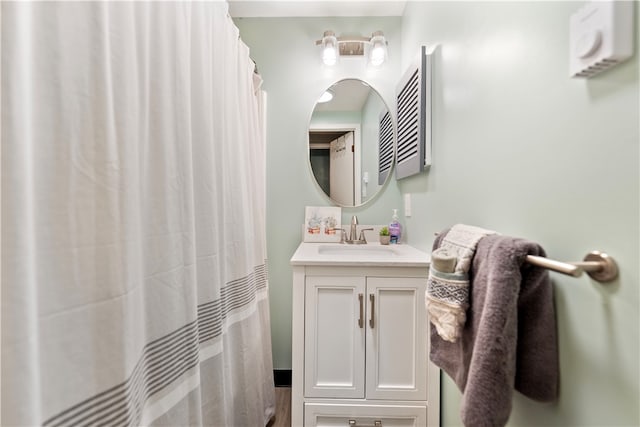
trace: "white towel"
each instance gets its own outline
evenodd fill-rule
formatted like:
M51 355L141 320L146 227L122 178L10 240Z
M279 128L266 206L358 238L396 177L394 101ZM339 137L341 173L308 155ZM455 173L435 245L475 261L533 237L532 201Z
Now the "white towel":
M439 248L432 252L427 291L425 300L431 321L442 339L451 342L455 342L459 339L463 327L466 321L466 311L469 305L469 285L468 272L478 243L485 235L495 234L495 232L477 227L460 224L455 224L446 234Z

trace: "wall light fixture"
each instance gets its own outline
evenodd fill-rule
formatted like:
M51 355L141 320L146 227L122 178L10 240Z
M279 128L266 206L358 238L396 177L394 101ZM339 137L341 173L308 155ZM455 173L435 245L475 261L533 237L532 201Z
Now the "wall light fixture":
M322 40L319 41L322 45L322 59L325 64L329 66L333 66L337 61L338 55L339 55L337 38L335 37L335 33L332 31L325 31ZM317 40L316 44L318 44Z
M377 67L383 64L387 58L387 42L382 31L376 31L369 37L352 36L336 37L332 30L325 31L321 40L316 40L315 44L322 47L322 59L324 64L328 66L334 66L340 56L360 56L365 57L365 51L368 50L368 60L371 65Z

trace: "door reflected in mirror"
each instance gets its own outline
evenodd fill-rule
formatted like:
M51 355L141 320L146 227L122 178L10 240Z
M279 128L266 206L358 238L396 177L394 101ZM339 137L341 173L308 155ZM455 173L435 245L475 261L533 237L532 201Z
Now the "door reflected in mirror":
M310 122L308 134L310 167L314 178L320 188L335 204L346 207L359 206L374 198L382 189L390 175L394 157L394 135L390 113L381 96L364 81L356 79L347 79L338 82L328 89L333 96L329 101L316 103Z

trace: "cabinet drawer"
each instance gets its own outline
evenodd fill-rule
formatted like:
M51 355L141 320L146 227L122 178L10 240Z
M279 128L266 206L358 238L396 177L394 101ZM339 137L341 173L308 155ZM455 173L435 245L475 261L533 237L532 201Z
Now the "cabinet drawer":
M422 427L427 425L427 406L361 405L319 404L304 404L304 427L311 427L391 427Z

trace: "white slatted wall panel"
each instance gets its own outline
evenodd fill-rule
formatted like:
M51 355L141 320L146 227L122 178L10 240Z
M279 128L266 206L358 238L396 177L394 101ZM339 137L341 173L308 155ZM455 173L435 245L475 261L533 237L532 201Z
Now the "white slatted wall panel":
M396 99L397 105L398 129L396 163L396 179L401 179L422 172L431 164L431 65L433 52L428 54L423 45L418 58L405 73L398 86Z
M381 114L379 118L379 150L378 181L378 185L383 185L391 170L393 165L394 155L394 145L393 124L389 111L385 110Z

